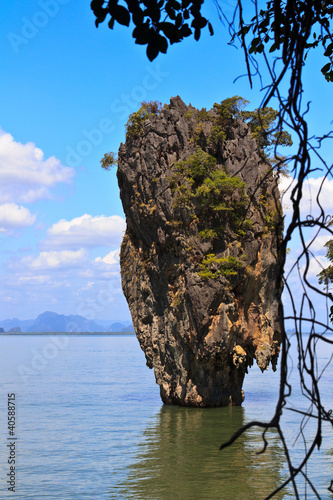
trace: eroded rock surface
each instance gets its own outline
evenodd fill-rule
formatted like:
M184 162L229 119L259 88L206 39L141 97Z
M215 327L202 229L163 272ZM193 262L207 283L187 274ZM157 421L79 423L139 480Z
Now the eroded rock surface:
M279 195L275 178L269 171L269 165L261 159L257 145L247 124L241 121L231 121L226 125L222 137L217 126L216 110L200 112L176 97L158 113L143 122L140 134L129 136L119 150L118 179L121 198L127 221L127 229L121 247L121 265L122 287L130 309L137 337L145 354L148 367L153 368L163 403L201 407L241 404L244 398L242 388L244 376L254 359L263 371L271 361L274 370L279 350L280 330L278 311L281 283L277 282L277 238L281 231Z

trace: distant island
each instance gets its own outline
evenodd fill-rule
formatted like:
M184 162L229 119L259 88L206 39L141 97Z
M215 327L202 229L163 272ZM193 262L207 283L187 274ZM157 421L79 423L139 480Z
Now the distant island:
M125 333L130 334L135 332L133 326L130 321L118 322L113 322L105 320L89 320L79 315L61 315L54 312L46 311L38 316L36 319L28 320L20 320L16 318L10 319L0 320L0 333L16 334L19 333L55 333L59 332L64 333Z

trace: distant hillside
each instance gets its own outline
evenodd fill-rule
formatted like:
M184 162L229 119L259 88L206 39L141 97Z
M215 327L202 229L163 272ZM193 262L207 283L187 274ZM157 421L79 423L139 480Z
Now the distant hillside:
M81 316L77 315L71 315L67 316L48 311L39 315L31 326L26 330L29 332L95 332L99 330L98 326L92 320L88 320Z
M28 328L32 325L34 321L33 319L29 320L20 320L16 318L12 318L14 319L7 319L0 321L0 327L4 329L5 332L7 332L13 328L18 328L18 327L23 331L27 331L27 327Z
M133 331L133 326L126 321L113 323L102 320L100 323L89 320L79 315L60 315L54 312L46 311L38 316L35 320L26 320L22 321L17 319L17 318L0 321L0 328L3 328L5 332L16 333L20 331L28 333L68 332L77 333L86 332L90 333L99 332L129 332Z

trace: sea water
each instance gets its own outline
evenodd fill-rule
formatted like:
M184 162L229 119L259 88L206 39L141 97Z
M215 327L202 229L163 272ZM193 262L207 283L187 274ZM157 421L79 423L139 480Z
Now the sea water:
M219 452L219 447L242 425L253 419L269 421L274 412L279 390L279 373L270 370L262 374L254 365L244 383L245 399L242 407L203 409L168 407L162 405L152 371L145 366L144 356L134 336L2 335L0 339L0 371L1 381L0 404L0 498L61 500L84 499L190 500L229 499L259 500L264 498L287 478L287 470L282 447L276 431L267 432L268 446L265 453L257 454L262 448L261 430L253 427L229 448ZM326 437L320 451L315 453L307 471L324 500L333 497L327 489L333 476L333 456L332 425L326 424L324 429ZM294 447L291 455L296 464L302 459L305 445L298 433L303 416L288 410L282 420L287 442ZM331 363L321 379L321 391L331 409L333 369ZM306 409L295 379L295 386L289 406ZM333 349L321 345L318 354L324 365L330 358ZM295 498L291 488L287 487L275 497L280 499ZM307 498L316 498L307 487ZM304 488L300 482L300 490L305 498Z

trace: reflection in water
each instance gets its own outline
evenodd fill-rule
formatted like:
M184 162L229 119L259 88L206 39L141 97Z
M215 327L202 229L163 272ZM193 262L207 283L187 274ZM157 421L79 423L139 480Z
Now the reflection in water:
M126 481L117 484L118 497L129 499L156 500L186 499L201 500L215 499L260 500L274 490L282 481L283 453L273 432L269 434L270 445L264 454L259 455L255 454L262 446L258 431L250 431L230 447L219 452L219 445L228 439L244 422L244 408L236 407L201 409L163 406L151 425L144 432L136 462L128 467ZM285 490L274 498L281 499L290 498Z

